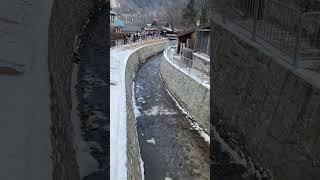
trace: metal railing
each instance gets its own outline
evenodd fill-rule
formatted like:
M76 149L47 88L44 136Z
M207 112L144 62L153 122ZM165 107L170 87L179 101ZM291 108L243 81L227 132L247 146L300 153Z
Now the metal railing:
M251 34L251 39L255 41L259 38L268 44L284 53L285 55L289 56L291 60L289 63L293 65L297 65L298 61L305 60L320 60L320 12L303 12L301 7L296 4L287 4L281 3L275 0L216 0L217 3L214 3L214 7L217 13L221 14L223 18L227 19L237 25Z
M207 62L199 60L193 59L188 58L176 53L176 43L175 41L171 41L166 44L165 49L165 55L169 61L176 65L178 68L190 76L194 78L197 78L202 83L210 85L210 61Z

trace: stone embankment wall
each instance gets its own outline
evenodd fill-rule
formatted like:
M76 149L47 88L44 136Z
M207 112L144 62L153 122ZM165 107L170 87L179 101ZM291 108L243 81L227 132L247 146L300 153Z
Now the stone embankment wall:
M53 180L67 179L71 180L80 179L78 166L72 140L72 124L70 118L70 114L72 106L70 90L71 80L71 76L73 65L73 60L74 46L76 37L80 32L87 19L98 11L105 4L105 0L55 0L53 4L52 9L49 27L48 43L48 59L50 78L51 90L50 94L51 102L51 135L52 147L53 175Z
M210 89L204 86L186 74L175 67L164 57L161 64L161 76L168 89L179 102L193 117L196 122L208 133L210 132Z
M214 85L212 91L212 100L213 118L211 122L223 138L233 147L240 147L243 152L247 152L261 165L265 168L270 169L275 179L305 180L320 179L320 87L317 83L320 79L315 79L320 76L316 72L311 76L315 81L306 80L306 75L312 73L306 70L295 69L281 60L277 58L273 52L258 45L226 26L224 26L219 23L212 22L212 32L215 39L213 49L214 58L212 64L212 82Z
M136 51L130 55L127 61L126 70L125 75L126 73L126 99L127 99L126 103L127 109L127 174L128 179L141 179L141 167L140 161L141 157L139 144L135 117L133 109L132 98L132 87L135 74L138 68L146 59L163 51L165 46L165 42L161 42L163 43L158 43L153 45L149 45L141 48Z

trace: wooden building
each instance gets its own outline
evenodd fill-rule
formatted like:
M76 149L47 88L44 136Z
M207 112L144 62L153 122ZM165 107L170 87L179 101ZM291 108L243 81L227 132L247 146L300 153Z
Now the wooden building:
M177 51L178 54L181 54L186 57L192 59L194 53L202 54L206 56L210 57L210 27L208 24L207 26L203 26L186 31L177 35L178 40Z

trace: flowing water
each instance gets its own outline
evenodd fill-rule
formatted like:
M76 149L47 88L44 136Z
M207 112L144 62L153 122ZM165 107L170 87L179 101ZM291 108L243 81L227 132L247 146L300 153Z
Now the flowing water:
M137 123L142 160L144 161L145 179L150 180L205 180L210 178L210 158L209 160L210 151L209 144L205 142L203 138L193 129L190 123L190 119L178 108L174 101L168 93L165 86L162 81L160 75L160 68L161 60L163 55L162 54L149 58L139 69L135 78L135 101L142 115L137 118Z

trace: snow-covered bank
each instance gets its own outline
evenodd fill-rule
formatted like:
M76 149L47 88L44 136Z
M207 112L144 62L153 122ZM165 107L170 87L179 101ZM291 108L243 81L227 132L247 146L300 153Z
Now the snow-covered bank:
M209 144L210 144L210 136L195 122L191 120L190 119L190 123L193 129L197 131L202 138ZM184 109L174 97L168 89L167 87L166 89L168 93L175 102L178 108L186 115L192 119L193 119L192 115ZM161 78L161 75L160 76Z
M110 91L110 179L119 180L127 180L126 160L127 162L126 147L126 132L126 107L125 84L125 70L126 62L128 58L133 51L132 49L113 48L110 52L110 84L111 82Z
M115 180L126 180L128 172L127 165L128 160L127 155L127 118L126 95L126 84L125 80L126 76L126 67L129 57L136 51L147 46L155 44L163 43L163 41L149 41L139 44L132 44L124 46L114 48L110 49L110 89L110 154L110 179Z
M134 92L135 82L133 82L132 87L132 101L134 113L135 119L139 117L140 115L141 117L141 112L139 111L139 107L137 105L135 100L135 96ZM140 155L140 167L142 178L142 180L146 179L144 177L144 163ZM141 154L140 149L139 150L139 154ZM139 141L138 142L139 144Z

